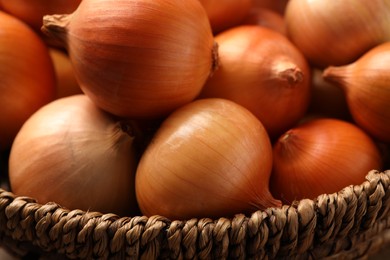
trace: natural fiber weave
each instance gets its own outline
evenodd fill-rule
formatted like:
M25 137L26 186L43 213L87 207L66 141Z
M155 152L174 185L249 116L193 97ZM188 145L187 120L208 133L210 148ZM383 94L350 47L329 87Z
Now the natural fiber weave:
M46 252L56 252L69 258L90 259L275 259L320 259L329 257L329 259L353 259L364 258L370 253L374 253L390 242L390 170L384 172L372 171L367 175L367 181L360 185L347 187L338 193L320 196L315 200L303 200L281 208L271 208L265 211L258 211L247 217L240 214L231 219L193 219L185 221L174 221L158 216L149 217L141 216L120 218L116 215L76 210L69 211L54 203L40 205L33 199L25 197L17 197L12 193L0 188L0 244L21 257L31 251Z

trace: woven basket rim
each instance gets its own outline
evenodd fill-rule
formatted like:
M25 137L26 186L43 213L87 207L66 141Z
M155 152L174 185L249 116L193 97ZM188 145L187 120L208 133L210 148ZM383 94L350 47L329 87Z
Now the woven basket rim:
M361 185L351 185L334 194L323 194L312 200L306 199L294 202L290 205L255 212L250 216L238 214L231 218L196 218L185 220L170 220L162 216L144 216L120 217L114 214L106 214L76 210L68 210L55 203L38 204L34 198L19 196L0 188L0 244L21 256L36 246L43 252L56 251L70 258L109 257L117 257L130 256L149 259L186 257L211 258L277 258L300 256L320 258L341 254L355 245L363 243L372 245L374 240L388 241L377 236L390 228L389 210L390 206L390 170L381 171L373 170L367 174L366 179ZM366 249L365 254L374 251ZM361 245L360 250L365 247Z

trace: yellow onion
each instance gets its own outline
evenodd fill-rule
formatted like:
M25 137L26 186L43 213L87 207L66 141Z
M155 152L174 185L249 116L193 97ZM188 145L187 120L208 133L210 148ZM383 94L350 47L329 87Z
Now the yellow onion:
M225 30L233 27L239 25L251 9L253 4L253 0L239 0L241 1L233 0L199 0L206 11L214 34L217 34Z
M342 66L330 66L324 71L323 76L325 79L336 84L341 87L345 94L349 108L353 118L357 124L379 140L390 143L390 72L389 68L390 60L390 43L388 42L379 45L367 52L353 63Z
M237 213L251 213L256 210L280 205L280 201L275 200L269 192L269 179L272 163L272 147L268 136L260 121L246 109L236 103L222 99L204 99L192 102L180 108L171 114L162 124L142 156L136 174L136 195L142 213L148 216L159 214L172 219L186 219L190 218L232 216Z
M135 148L135 138L130 121L120 121L106 112L100 109L85 95L77 95L69 97L58 99L41 108L28 119L19 132L12 146L9 159L9 178L12 191L19 196L28 196L37 199L39 203L55 202L66 208L96 211L107 213L114 213L125 216L135 214L137 208L134 187L134 176L137 164L137 157Z
M300 120L306 112L310 98L310 69L305 58L297 48L283 35L270 29L253 25L243 25L225 31L217 36L215 40L219 43L220 66L213 76L206 83L199 97L204 98L217 97L231 100L249 109L264 125L272 139L277 137Z
M22 125L35 111L55 98L55 78L53 65L50 58L48 49L35 32L24 23L12 16L0 11L0 103L2 107L0 115L0 150L9 149L16 134Z
M273 170L271 176L270 185L272 194L286 203L290 203L294 201L307 198L312 199L322 194L328 194L337 192L350 185L359 185L365 181L365 177L370 170L381 170L383 164L380 150L372 138L360 128L351 123L337 119L316 118L299 125L289 130L280 137L273 147Z
M331 65L344 65L352 62L368 50L376 45L390 40L390 0L374 0L370 1L360 0L348 0L338 1L318 0L314 1L310 0L290 0L287 5L285 15L285 19L287 28L287 32L292 41L303 53L308 59L312 63L319 67L325 67Z
M48 14L65 13L70 13L74 11L82 0L0 0L0 5L2 5L4 10L5 11L20 19L28 24L36 30L40 29L42 25L42 20L43 16Z
M99 107L115 115L125 117L154 117L168 114L176 108L193 100L199 93L204 83L216 67L217 57L217 51L207 14L198 0L174 0L160 1L138 0L83 0L75 12L69 15L53 15L44 17L43 32L53 39L57 39L68 51L78 81L84 93L88 95Z

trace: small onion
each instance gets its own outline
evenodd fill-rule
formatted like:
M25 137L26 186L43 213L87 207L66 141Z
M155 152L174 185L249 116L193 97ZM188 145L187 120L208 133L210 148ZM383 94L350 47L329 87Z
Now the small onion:
M281 205L279 201L275 200L269 192L269 176L272 164L272 147L266 132L259 120L246 109L230 101L221 99L205 99L195 101L180 108L171 114L162 124L141 158L136 175L136 193L141 212L147 216L158 214L173 219L188 219L194 217L225 217L232 216L237 213L250 213L256 210Z
M379 45L367 52L357 60L350 64L342 66L330 66L324 71L323 76L325 79L340 86L344 92L346 96L348 106L353 118L357 124L379 140L390 143L390 72L389 68L390 60L390 41Z
M215 44L207 14L198 0L173 0L161 1L139 0L83 0L75 12L69 15L59 15L45 16L42 30L49 38L56 39L67 49L78 81L84 93L88 95L99 107L117 116L138 118L162 116L168 114L176 108L191 101L198 95L206 80L211 75L217 64L217 48Z
M358 185L364 182L365 177L370 170L381 170L383 163L379 148L369 135L355 125L351 123L337 119L331 119L324 118L320 119L313 119L291 129L281 136L274 145L273 152L273 170L271 176L270 185L272 194L286 203L306 198L313 199L322 194L328 194L340 191L345 187L351 185Z
M303 55L285 36L273 30L253 25L243 25L225 31L217 36L216 40L219 45L220 67L206 83L199 98L208 98L213 97L229 99L249 109L264 125L273 140L296 123L306 112L310 98L310 69Z
M97 211L105 213L115 213L121 215L134 214L137 209L134 188L134 176L137 163L137 159L132 129L128 122L122 122L98 108L84 95L76 95L54 101L43 107L31 116L25 123L15 139L11 149L9 161L9 178L12 191L19 196L29 196L37 199L39 203L55 202L70 209L77 209Z
M233 0L199 0L205 9L207 13L212 29L214 34L217 34L227 29L231 28L240 24L243 19L244 19L251 9L253 4L253 0L239 0L241 1Z
M22 125L35 111L55 98L55 78L53 65L50 58L48 50L42 40L24 23L12 16L0 11L0 103L2 106L0 116L0 150L9 149L14 138Z
M312 64L322 68L331 65L344 65L352 62L371 48L379 44L390 40L390 0L374 0L368 1L362 0L358 1L354 0L333 1L323 0L289 0L285 12L285 18L288 34L293 43L299 48Z

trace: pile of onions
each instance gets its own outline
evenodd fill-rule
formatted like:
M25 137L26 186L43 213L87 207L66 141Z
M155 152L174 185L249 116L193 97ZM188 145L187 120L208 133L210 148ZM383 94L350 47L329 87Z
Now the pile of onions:
M204 98L217 97L231 100L249 109L264 125L272 139L277 137L296 123L305 113L309 104L310 96L310 70L305 58L297 48L283 35L270 29L252 25L243 25L225 31L216 37L219 47L220 67L206 83L199 97Z
M249 12L253 5L253 0L239 0L241 1L233 0L199 0L206 11L214 34L217 34L225 30L233 27L239 25Z
M0 115L0 177L6 178L7 188L18 196L32 197L40 203L55 202L65 208L116 214L120 216L143 215L147 217L160 215L174 221L195 218L230 218L237 214L251 215L258 210L269 210L297 200L338 192L347 186L362 184L369 171L386 169L390 162L390 7L390 0L354 1L296 0L160 0L0 0L0 66L0 102L3 106Z
M50 37L58 40L68 51L78 81L84 93L88 95L99 107L117 116L137 118L162 116L191 101L198 95L205 82L215 69L217 61L217 48L215 44L207 14L198 0L176 0L160 1L138 0L117 0L114 5L111 0L83 0L75 12L69 15L59 15L45 16L42 31Z
M331 119L322 118L310 120L289 130L278 139L273 148L273 170L271 175L270 186L271 191L274 196L289 204L296 200L307 198L313 199L321 194L328 194L337 192L350 185L359 185L364 182L366 174L371 170L380 170L382 167L382 159L379 148L370 136L357 126L351 123L337 119Z
M53 100L55 96L55 79L53 65L50 58L48 50L42 40L24 23L12 16L0 11L0 94L0 103L2 107L0 115L0 150L9 149L15 136L24 122L31 115L42 106Z
M78 6L82 0L0 0L0 6L2 6L4 11L20 19L29 25L36 30L39 31L42 25L42 20L43 16L48 14L65 13L70 13L74 11Z
M9 161L9 178L12 191L17 195L34 197L40 203L55 202L70 209L78 209L108 213L114 213L125 216L135 214L137 209L135 194L134 176L137 163L137 157L134 143L135 137L132 131L132 125L126 121L120 121L97 107L84 95L75 95L54 101L43 107L31 116L25 123L15 139L11 149Z
M334 83L341 87L345 94L350 111L356 123L367 131L376 138L381 141L390 143L390 71L389 67L390 61L390 41L379 45L367 52L357 60L350 64L342 66L333 66L329 67L324 71L323 76L325 79Z
M142 156L136 174L136 195L142 213L148 216L158 214L173 219L188 219L194 217L223 217L232 216L237 213L251 213L256 210L281 205L279 201L275 200L269 192L269 180L272 164L272 147L268 136L260 121L246 109L239 105L230 101L222 99L205 99L192 102L178 109L165 120Z

